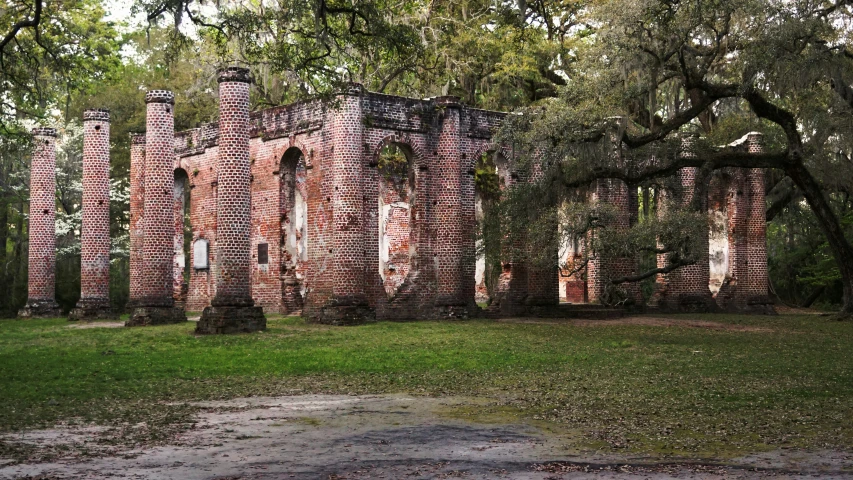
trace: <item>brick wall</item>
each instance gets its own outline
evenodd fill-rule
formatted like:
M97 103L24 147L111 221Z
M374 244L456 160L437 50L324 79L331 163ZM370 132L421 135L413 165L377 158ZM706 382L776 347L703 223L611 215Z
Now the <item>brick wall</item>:
M333 102L310 101L256 112L250 118L252 297L266 312L292 312L302 308L307 318L332 323L345 323L380 318L417 318L441 315L468 315L474 305L474 228L465 224L474 220L473 158L490 144L490 136L503 114L467 109L451 100L419 100L369 93L355 85ZM216 160L222 144L219 122L175 135L175 165L188 171L191 191L190 214L194 242L201 238L210 242L211 269L191 269L186 308L197 311L208 305L215 294L216 254L220 235L215 217L217 199L221 197L222 182L217 183ZM396 211L392 217L392 252L401 268L396 268L387 287L380 274L379 225L379 191L390 191L381 187L377 161L380 150L393 142L410 153L409 212ZM294 230L297 196L305 203L301 212L304 229ZM267 264L258 264L258 245L266 245ZM287 242L298 233L301 246ZM294 248L302 249L294 266ZM399 202L386 195L386 205ZM449 245L437 240L441 237L451 239Z
M474 312L476 259L474 255L476 208L473 173L476 156L493 147L491 136L504 114L467 108L452 98L420 100L366 92L354 84L332 102L316 100L263 110L249 115L249 197L250 213L249 283L253 300L268 312L301 312L311 320L332 323L360 322L374 318L402 319L468 315ZM222 155L222 121L177 134L174 139L173 167L187 170L191 192L190 215L194 242L209 241L208 269L191 268L186 308L197 311L209 305L218 292L216 279L222 262L218 257L222 223L216 221L217 203L234 195L223 193L216 160ZM492 302L497 310L506 314L522 311L528 303L556 304L560 294L556 268L544 270L507 256ZM617 228L625 228L637 219L637 195L618 181L600 181L594 188L596 198L622 209ZM598 299L605 279L637 272L636 259L602 256L595 258L589 267L589 301ZM408 152L408 178L404 191L390 187L377 165L381 149L393 143ZM505 160L498 170L506 187L524 179ZM585 286L577 281L565 290L576 302L584 299ZM639 298L639 288L628 286L628 295ZM389 241L380 243L380 224ZM524 249L525 239L519 238L518 252ZM187 263L190 267L199 263L192 257Z

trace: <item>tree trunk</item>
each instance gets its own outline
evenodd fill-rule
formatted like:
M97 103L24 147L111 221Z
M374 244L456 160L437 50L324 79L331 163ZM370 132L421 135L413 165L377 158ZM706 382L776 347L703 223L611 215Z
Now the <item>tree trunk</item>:
M853 315L853 247L845 236L839 221L825 197L821 186L802 163L798 161L787 167L786 172L801 191L809 205L826 237L828 243L840 271L843 290L843 303L840 314L845 315Z
M0 285L8 285L7 274L7 264L8 222L8 202L6 198L0 198ZM9 300L8 295L3 295L0 301L0 316L9 309Z

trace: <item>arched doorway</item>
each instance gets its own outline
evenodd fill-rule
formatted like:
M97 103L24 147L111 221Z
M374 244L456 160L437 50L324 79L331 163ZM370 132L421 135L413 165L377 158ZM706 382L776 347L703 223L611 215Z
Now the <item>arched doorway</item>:
M724 286L731 280L733 275L730 256L730 215L729 204L736 193L738 186L732 177L725 172L718 171L713 174L708 191L709 199L708 205L710 218L709 239L709 286L712 296L716 296Z
M174 188L173 192L174 218L174 230L173 281L173 295L176 305L183 308L186 303L189 288L190 270L187 265L190 255L189 251L193 236L190 218L190 197L189 178L187 172L182 168L176 168L174 172Z
M287 150L282 157L280 171L280 216L281 220L280 237L280 256L281 260L280 273L282 285L282 300L284 313L295 313L301 311L306 290L306 269L308 257L307 197L306 180L307 172L304 155L300 149L293 147Z
M412 214L416 196L415 181L415 170L412 166L412 150L408 145L397 143L391 143L381 148L377 162L379 177L378 206L378 225L379 274L382 280L384 289L389 298L394 296L409 274L416 253L417 241L414 234L416 217Z
M501 266L500 223L492 211L500 198L501 190L506 187L508 179L508 171L506 163L502 156L490 150L485 152L476 159L474 167L475 195L475 218L477 222L478 234L476 242L475 285L475 301L482 306L489 303L494 295L496 286L501 272Z

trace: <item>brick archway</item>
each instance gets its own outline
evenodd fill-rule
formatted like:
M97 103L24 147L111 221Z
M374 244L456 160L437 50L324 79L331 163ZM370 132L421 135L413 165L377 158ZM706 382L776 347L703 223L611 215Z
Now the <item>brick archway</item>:
M308 193L306 187L308 163L304 148L298 142L288 141L289 146L280 152L279 170L279 209L280 215L279 248L282 306L283 313L294 313L302 310L308 282L306 275L309 245L308 210Z

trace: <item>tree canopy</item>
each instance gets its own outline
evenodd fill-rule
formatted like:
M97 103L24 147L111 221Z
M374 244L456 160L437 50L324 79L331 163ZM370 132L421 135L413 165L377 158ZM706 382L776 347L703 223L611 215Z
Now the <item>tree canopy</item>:
M495 199L494 211L508 225L521 216L512 202L523 202L525 214L542 220L541 232L551 232L555 221L565 225L559 238L537 240L536 224L522 226L533 241L561 242L585 228L601 228L604 212L572 208L579 191L601 178L619 179L642 192L642 219L620 240L600 240L654 254L666 238L673 268L692 262L690 234L702 217L699 205L683 215L650 216L660 193L670 190L666 178L685 166L699 167L704 176L728 167L768 168L768 240L771 272L787 272L774 289L786 302L813 303L817 297L853 313L853 201L850 194L853 180L853 49L850 44L851 2L844 0L517 0L513 2L488 0L284 0L277 2L218 2L214 5L197 0L137 0L133 9L145 19L141 24L107 22L103 4L94 0L8 0L0 14L8 28L0 36L0 229L2 280L17 290L2 308L12 312L22 300L20 283L26 279L27 128L40 122L60 126L70 157L74 159L75 123L86 107L112 109L113 176L117 191L113 214L113 235L119 245L127 220L127 205L119 191L127 185L130 133L144 126L144 91L163 87L177 92L176 129L188 128L216 116L215 70L222 65L243 64L254 72L253 108L282 104L308 97L333 93L343 82L358 81L370 90L418 97L451 94L476 107L513 111L499 137L517 152L533 153L546 160L549 170L531 188ZM767 152L758 156L718 148L752 130L765 133ZM624 118L618 133L626 156L617 163L600 146L613 117ZM68 181L58 195L57 207L72 218L79 206ZM678 155L683 135L696 135L697 156ZM115 268L125 268L121 250L117 248ZM63 230L73 245L75 228ZM647 272L658 267L646 261Z

